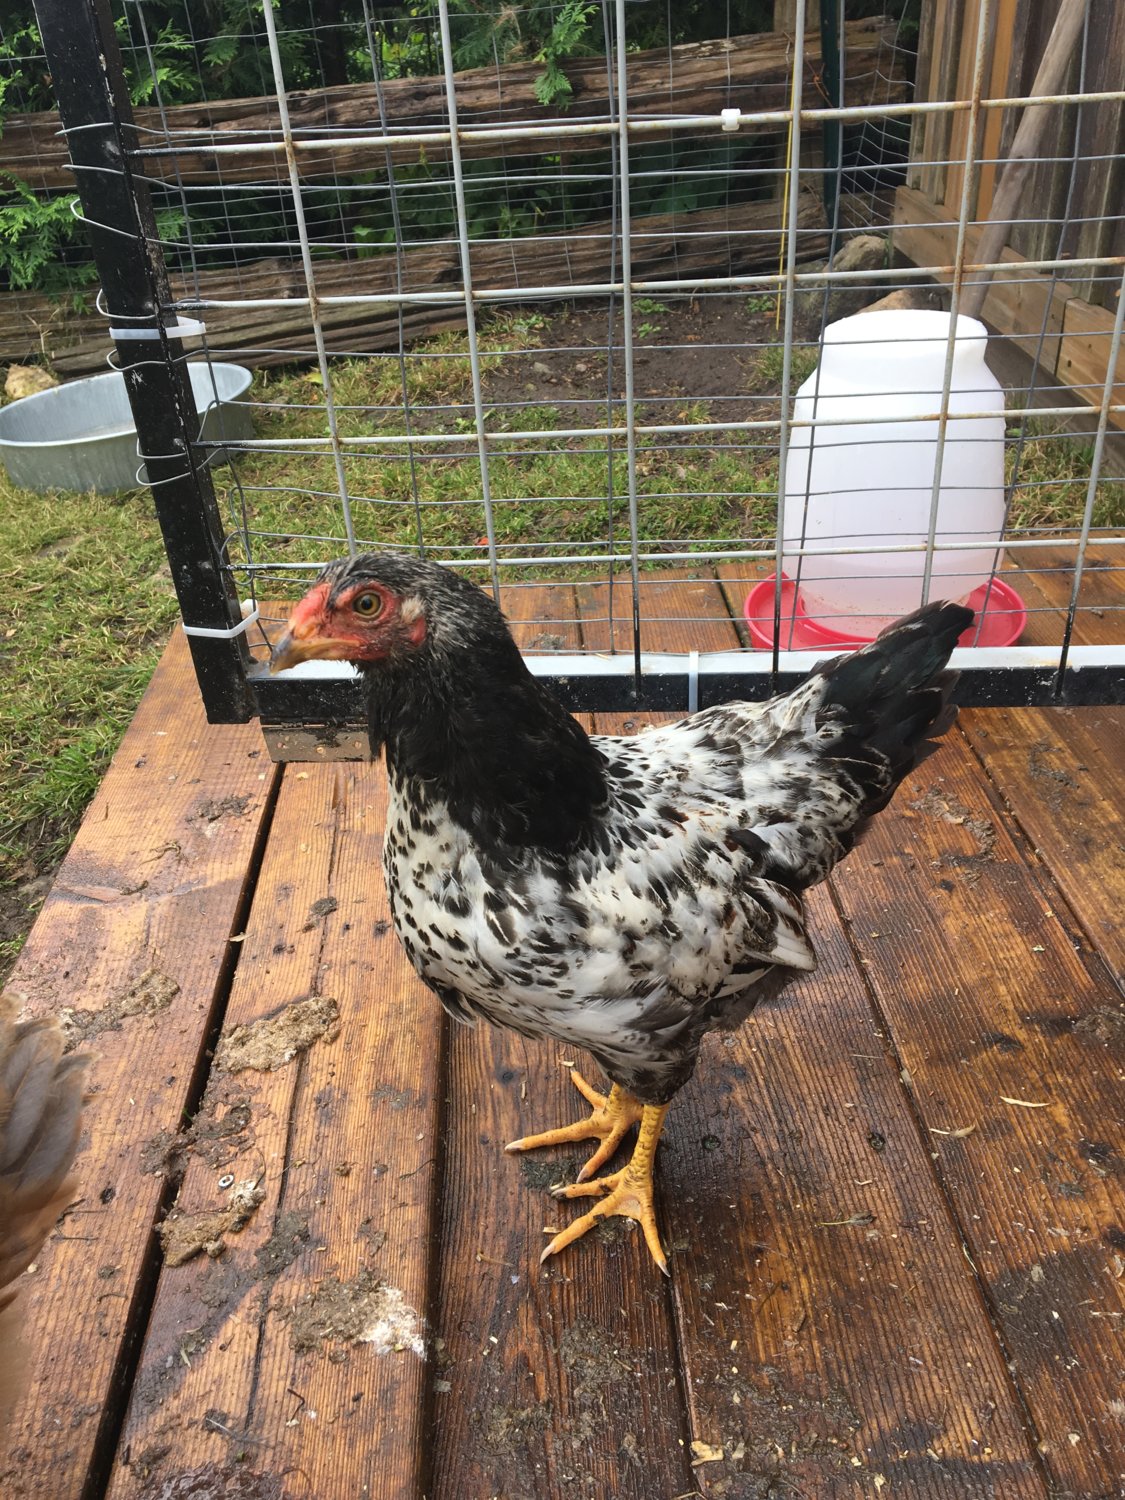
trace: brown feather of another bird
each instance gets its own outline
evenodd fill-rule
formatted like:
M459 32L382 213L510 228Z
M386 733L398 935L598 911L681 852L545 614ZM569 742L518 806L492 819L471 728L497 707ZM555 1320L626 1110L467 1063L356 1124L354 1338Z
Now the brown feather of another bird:
M20 1308L15 1304L19 1278L32 1262L73 1193L70 1171L79 1139L83 1093L82 1073L87 1059L76 1055L64 1056L65 1039L55 1020L48 1018L16 1022L14 1003L0 996L0 1421L6 1416L21 1387Z

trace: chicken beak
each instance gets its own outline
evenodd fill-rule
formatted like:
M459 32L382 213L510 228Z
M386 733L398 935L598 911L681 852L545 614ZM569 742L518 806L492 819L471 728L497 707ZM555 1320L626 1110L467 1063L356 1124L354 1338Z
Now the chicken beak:
M310 660L348 660L355 650L358 642L329 635L325 630L325 605L327 586L319 583L295 605L283 633L273 646L268 669L272 675Z
M288 630L273 644L269 664L269 670L272 675L297 665L318 655L321 642L316 637L301 639L296 637Z

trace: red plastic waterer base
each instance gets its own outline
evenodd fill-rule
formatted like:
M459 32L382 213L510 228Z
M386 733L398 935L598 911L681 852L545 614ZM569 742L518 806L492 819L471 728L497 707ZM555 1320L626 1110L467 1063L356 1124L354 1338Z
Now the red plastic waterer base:
M1026 625L1027 616L1023 601L1013 588L999 577L994 577L989 584L980 585L964 602L981 616L959 639L959 646L1007 646L1017 642ZM799 594L793 582L783 572L781 594L781 648L788 650L818 650L822 648L859 647L874 638L831 626L806 614ZM755 586L746 597L744 612L753 646L771 650L774 640L774 612L775 578L774 574Z

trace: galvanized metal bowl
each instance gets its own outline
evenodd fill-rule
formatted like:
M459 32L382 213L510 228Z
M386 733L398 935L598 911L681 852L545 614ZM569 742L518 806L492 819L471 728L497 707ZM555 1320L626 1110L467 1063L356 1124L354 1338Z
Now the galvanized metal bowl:
M107 492L137 487L147 481L137 453L136 435L122 374L114 372L81 379L23 398L0 410L0 456L14 485L38 492L54 489ZM243 400L253 378L249 369L235 364L197 362L188 366L197 410L203 415L202 436L210 441L243 440L252 436L252 410Z

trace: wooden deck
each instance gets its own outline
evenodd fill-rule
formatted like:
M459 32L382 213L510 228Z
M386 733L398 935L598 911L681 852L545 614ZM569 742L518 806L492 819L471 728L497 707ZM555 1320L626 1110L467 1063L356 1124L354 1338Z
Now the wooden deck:
M272 766L255 727L207 728L178 638L155 677L31 936L10 986L35 1013L66 1008L95 1060L81 1163L82 1192L27 1278L31 1375L0 1468L0 1494L49 1500L408 1500L588 1500L1107 1497L1125 1494L1125 1018L1120 977L1125 959L1125 710L969 711L811 906L820 966L731 1037L711 1039L697 1076L672 1108L657 1170L671 1281L655 1272L639 1235L617 1222L539 1272L543 1228L576 1212L544 1194L563 1166L558 1155L505 1158L506 1139L579 1114L558 1047L450 1025L410 972L391 932L378 864L385 787L379 766ZM650 587L656 645L710 647L736 642L718 579ZM581 622L605 613L595 591L576 590L559 641L601 644Z

